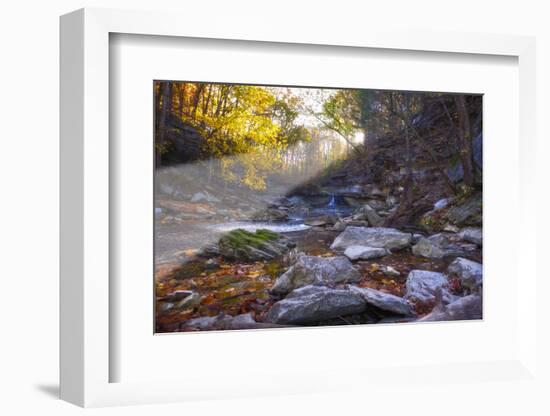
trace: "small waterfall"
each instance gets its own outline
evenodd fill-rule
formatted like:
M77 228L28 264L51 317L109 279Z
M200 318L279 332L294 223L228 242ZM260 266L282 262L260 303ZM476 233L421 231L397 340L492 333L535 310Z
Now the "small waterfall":
M336 207L336 198L334 194L332 192L329 197L329 201L327 207L327 208L331 209L335 209Z

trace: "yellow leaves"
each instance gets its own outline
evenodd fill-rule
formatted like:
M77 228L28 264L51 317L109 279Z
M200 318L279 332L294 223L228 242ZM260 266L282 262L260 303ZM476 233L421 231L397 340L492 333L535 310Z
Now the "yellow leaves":
M370 266L370 270L371 272L375 272L379 270L380 269L380 265L377 263L372 263Z

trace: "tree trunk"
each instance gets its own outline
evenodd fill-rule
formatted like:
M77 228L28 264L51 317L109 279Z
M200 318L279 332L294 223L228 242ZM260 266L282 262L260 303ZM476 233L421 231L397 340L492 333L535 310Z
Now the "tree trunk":
M204 84L200 84L195 91L195 94L193 100L193 111L192 113L193 119L196 119L196 115L199 104L201 94L204 88Z
M180 116L180 118L183 118L184 114L183 112L185 96L186 88L186 84L184 83L185 84L181 84L180 91L179 103L179 107L178 112Z
M167 120L172 108L172 82L164 82L161 88L162 101L162 105L159 118L158 130L157 139L157 145L155 149L155 157L156 167L160 167L163 147L165 141L166 129Z
M474 186L474 173L472 153L472 143L470 121L464 95L457 95L455 98L455 102L457 109L459 127L458 129L458 133L460 144L459 154L463 168L464 176L464 184L470 188Z

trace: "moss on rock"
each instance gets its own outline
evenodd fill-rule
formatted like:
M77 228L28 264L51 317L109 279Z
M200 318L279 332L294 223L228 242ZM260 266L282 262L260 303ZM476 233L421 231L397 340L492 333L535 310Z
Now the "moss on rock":
M287 238L282 235L266 229L260 229L253 232L247 231L243 229L236 229L227 233L221 237L218 243L219 253L224 257L231 260L242 260L247 261L268 260L273 259L283 254L295 245Z

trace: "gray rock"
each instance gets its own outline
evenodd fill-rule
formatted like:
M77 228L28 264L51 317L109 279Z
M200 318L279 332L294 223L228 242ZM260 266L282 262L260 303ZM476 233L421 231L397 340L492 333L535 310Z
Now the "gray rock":
M201 191L194 194L191 199L191 202L199 202L203 201L208 202L213 202L217 203L222 201L221 200L213 195L205 191Z
M357 245L353 245L355 246L350 246L345 249L344 254L347 257L351 260L359 260L357 259L366 260L382 257L388 254L387 250L383 248L369 247Z
M385 265L381 265L383 266L380 266L380 271L386 275L393 277L398 277L402 274L399 271L394 268L390 266Z
M443 231L448 232L454 233L458 233L460 230L456 225L450 224L445 224L443 228Z
M412 244L415 244L419 242L421 238L422 239L425 236L419 233L413 233L412 236Z
M234 317L223 313L213 317L201 317L188 320L182 324L183 327L199 329L204 331L213 330L231 330L254 329L272 328L283 327L283 325L279 325L267 323L256 322L251 313L238 315Z
M444 257L444 251L441 247L436 244L432 242L427 238L422 237L412 248L412 253L417 256L420 256L430 258L440 258Z
M443 233L438 233L426 238L422 238L411 248L414 255L430 258L440 258L452 256L460 256L465 255L476 247L470 247L466 245L463 245L456 243L461 239L455 235Z
M175 308L180 309L188 309L196 307L196 306L200 305L202 298L199 294L194 292L190 295L179 301L175 306Z
M274 208L268 208L263 210L258 211L252 214L250 219L253 221L268 221L279 222L288 220L289 216L288 212L285 210L281 210Z
M475 226L481 225L482 219L482 200L481 193L477 193L468 198L467 200L462 203L450 208L447 214L447 219L458 226L472 225Z
M354 219L360 220L364 220L364 219L368 220L369 224L373 226L373 227L377 227L381 226L383 222L383 218L378 215L374 208L367 204L360 208L354 217Z
M412 270L407 277L405 299L413 301L426 302L436 301L436 291L440 288L442 292L443 302L448 303L454 300L454 296L448 291L448 279L446 275L442 273L422 270Z
M447 198L443 198L434 203L434 210L439 210L445 208L449 203L449 199Z
M189 290L177 290L161 298L160 300L167 302L178 302L194 294L194 292Z
M285 299L274 304L266 316L266 322L278 324L309 324L342 316L361 313L365 311L366 307L365 301L358 295L348 290L334 289L323 287L320 290L316 289L300 296L290 295Z
M467 320L482 319L482 297L477 294L473 294L458 299L447 305L440 305L434 309L431 313L418 320L420 321L439 321L462 320Z
M157 303L157 307L159 312L164 312L173 309L175 305L176 304L172 302L160 301L158 302Z
M476 292L482 285L483 279L483 268L482 264L463 258L458 257L448 266L448 274L456 274L460 278L462 286L468 289L472 292Z
M202 317L191 319L185 322L182 326L195 328L202 330L211 330L223 325L222 321L227 315L222 314L212 317Z
M336 222L334 217L327 215L323 216L321 216L308 218L304 220L304 224L312 226L332 225Z
M375 227L369 228L348 226L334 241L330 248L334 250L344 250L350 246L359 245L378 248L384 248L388 250L398 250L407 247L411 242L411 234L402 232L396 229L390 228Z
M410 315L414 313L410 304L407 300L397 296L368 288L361 288L354 286L349 286L350 291L357 294L363 298L367 304L374 306L382 310L401 315Z
M311 284L318 285L330 285L343 282L356 282L362 279L361 274L354 268L352 264L347 258L342 256L332 257L300 256L294 265L289 268L286 272L277 279L271 290L273 294L286 294L297 288Z
M344 231L347 226L347 224L343 221L338 221L334 224L333 229L335 231Z
M459 233L459 236L465 241L466 241L482 246L482 242L483 238L482 233L482 228L472 227L462 229Z
M311 295L320 293L324 293L326 292L328 288L324 286L310 285L308 285L295 289L286 296L285 299L290 299L298 297Z

